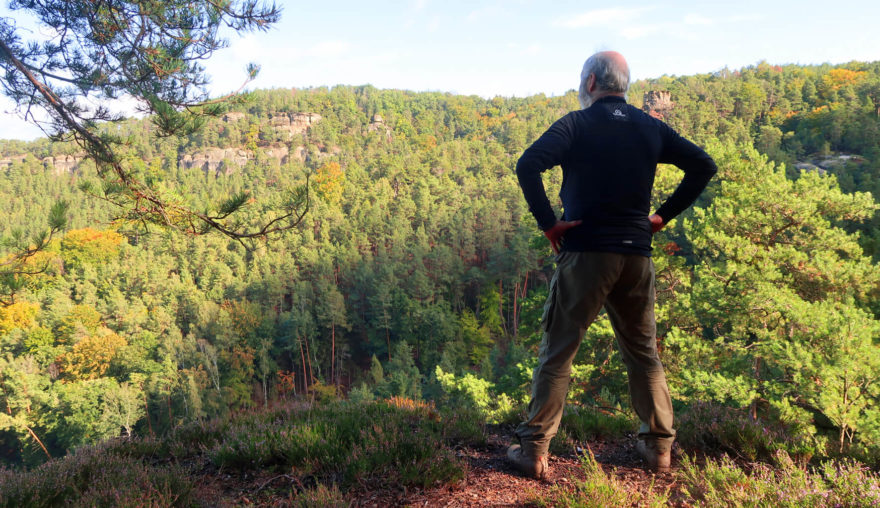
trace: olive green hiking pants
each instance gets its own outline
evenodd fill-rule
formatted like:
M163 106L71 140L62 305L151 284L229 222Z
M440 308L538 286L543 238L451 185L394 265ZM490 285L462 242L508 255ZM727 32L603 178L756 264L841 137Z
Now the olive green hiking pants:
M654 315L654 269L652 260L645 256L598 252L564 252L557 257L557 268L551 282L550 292L544 309L543 326L544 333L539 352L539 363L533 373L532 390L528 419L520 424L515 432L523 447L523 451L533 456L545 455L560 423L569 385L572 363L583 336L604 305L609 316L628 375L629 388L632 404L641 422L639 437L659 452L669 451L674 439L673 412L663 367L656 350L656 325Z

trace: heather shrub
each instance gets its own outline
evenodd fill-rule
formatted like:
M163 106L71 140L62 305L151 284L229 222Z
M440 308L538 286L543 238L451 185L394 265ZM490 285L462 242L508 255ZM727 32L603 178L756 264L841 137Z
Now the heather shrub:
M306 408L290 408L286 415L267 418L263 414L244 415L232 421L222 439L208 451L208 458L218 466L241 469L272 468L293 469L302 474L337 475L349 483L368 478L396 479L400 484L425 486L457 480L464 475L463 467L446 445L460 442L479 443L484 439L481 429L473 425L473 414L463 417L450 413L442 415L430 404L409 399L395 399L388 401L360 404L341 402Z
M337 485L333 485L329 488L324 485L320 484L314 488L308 489L304 489L294 496L291 496L291 506L298 508L346 508L351 505L340 491Z
M816 452L817 446L810 436L795 431L780 424L759 419L754 421L744 411L720 405L699 403L692 406L681 413L677 421L677 440L682 446L709 452L726 452L753 461L773 462L777 451L784 451L800 464L806 464Z
M862 466L852 461L835 462L827 461L816 471L798 465L783 451L777 451L774 457L776 467L761 463L750 464L747 470L725 455L717 460L709 459L701 466L688 456L682 459L679 477L683 484L682 492L689 498L687 504L693 503L699 506L763 506L798 507L806 506L829 507L875 507L880 505L880 478Z
M832 492L830 505L837 506L862 507L875 507L880 506L880 476L862 465L852 460L843 460L838 462L830 461L824 462L821 469L822 474L830 488Z
M561 424L572 438L578 441L587 441L599 438L607 438L620 437L637 429L637 421L633 415L604 411L593 407L569 406L563 416Z
M50 461L30 471L0 470L0 507L51 507L63 505L88 506L188 506L193 505L193 484L183 470L175 466L160 467L147 465L137 459L108 452L100 446L81 449L63 458Z
M581 465L586 477L582 480L575 480L570 487L562 485L552 488L549 498L536 498L531 501L534 505L543 506L564 506L574 508L594 508L614 506L631 506L662 507L668 504L668 492L660 493L654 492L653 485L648 488L646 492L635 491L628 485L616 478L614 474L605 473L600 465L591 452L581 455Z

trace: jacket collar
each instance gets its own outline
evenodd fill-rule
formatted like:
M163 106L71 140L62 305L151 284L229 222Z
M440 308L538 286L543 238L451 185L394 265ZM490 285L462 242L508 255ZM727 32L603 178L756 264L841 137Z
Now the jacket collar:
M616 96L612 95L608 95L601 98L595 101L594 104L599 103L607 102L611 102L626 103L626 99L623 97Z

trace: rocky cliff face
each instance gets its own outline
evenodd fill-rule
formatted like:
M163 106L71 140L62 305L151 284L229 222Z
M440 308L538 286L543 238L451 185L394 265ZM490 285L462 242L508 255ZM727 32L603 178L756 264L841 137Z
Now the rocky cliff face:
M243 148L200 147L196 152L181 155L178 160L179 167L186 169L196 169L215 174L230 174L239 170L255 157L254 153ZM304 133L322 118L318 113L291 113L283 112L269 115L270 124L278 131L285 133L287 140L292 140L297 135ZM85 158L85 153L42 158L42 162L45 168L57 175L61 175L74 173ZM273 145L261 148L266 156L283 164L287 163L291 157L304 161L306 157L306 149L302 146ZM8 170L14 163L24 161L28 154L14 154L0 157L0 170ZM233 123L248 117L244 112L229 112L219 117L224 123ZM380 129L390 133L380 115L374 115L374 122L370 124L370 130ZM319 157L338 152L338 148L329 150L321 146Z
M85 158L85 154L75 154L73 155L65 155L53 157L47 157L42 160L45 167L57 175L70 174L74 172L78 167L81 161Z
M85 158L85 154L62 155L51 157L46 157L40 160L44 167L56 175L61 175L74 173ZM19 163L25 160L29 154L14 154L0 158L0 170L7 170L15 163Z
M669 112L673 109L674 105L672 101L670 92L664 91L651 90L645 93L643 104L643 110L652 116L659 119L664 120Z
M279 132L285 132L287 135L287 140L291 140L295 136L306 132L310 126L320 121L322 117L315 113L275 113L270 118L270 124Z
M180 167L187 169L200 169L207 173L224 174L229 174L241 168L251 159L253 159L253 154L246 150L230 148L226 149L214 147L204 147L200 151L190 154L186 154L180 157L178 161Z
M182 155L178 161L180 167L186 169L199 169L207 173L222 174L229 174L239 170L256 156L253 152L240 148L233 148L203 147L194 152ZM310 127L322 119L318 113L280 112L268 115L269 124L277 131L285 134L288 141L293 140L295 136L307 132ZM285 145L274 145L261 148L268 157L276 160L281 164L286 164L291 156L302 161L306 156L306 149L302 146L297 146L292 149ZM245 113L235 112L228 112L221 117L222 121L229 123L233 123L247 117Z
M17 154L13 155L10 155L0 158L0 170L6 170L10 168L14 163L23 161L27 158L27 154Z

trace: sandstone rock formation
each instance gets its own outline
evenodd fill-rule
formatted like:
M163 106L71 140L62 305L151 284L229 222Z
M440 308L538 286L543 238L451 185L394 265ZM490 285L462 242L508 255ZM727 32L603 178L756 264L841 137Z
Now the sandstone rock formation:
M671 99L671 93L667 91L651 90L645 93L643 103L643 110L653 117L664 120L669 112L673 109L674 105Z
M42 158L41 161L45 169L50 171L57 176L59 176L76 172L80 164L85 158L84 152L79 154L51 156ZM0 170L8 170L14 163L24 161L30 154L16 154L0 158Z
M255 158L255 153L241 148L234 148L204 147L193 153L182 155L177 162L182 169L196 169L217 175L222 174L231 174L241 169L251 160ZM279 164L285 164L293 157L301 161L306 159L306 149L302 146L297 146L291 149L286 145L279 144L261 148L262 152L269 158L277 160ZM337 146L335 153L339 151Z
M368 127L368 132L384 132L386 136L390 137L392 132L391 128L386 125L382 116L378 113L373 115L370 123Z
M253 159L253 154L246 150L233 148L224 149L215 147L206 147L194 153L184 155L178 160L180 168L189 169L200 169L207 173L221 174L231 174L244 166L248 160Z
M61 155L54 157L46 157L42 159L45 168L52 171L56 175L70 174L74 172L84 158L84 154L76 154L72 155Z
M237 121L246 117L246 114L241 112L229 112L224 114L221 118L224 122L229 123L233 123Z
M270 124L279 132L287 132L287 140L291 140L295 136L306 132L310 126L320 121L322 117L315 113L276 113L270 116Z
M13 155L10 155L0 158L0 170L8 170L13 164L17 162L21 162L25 160L28 154L17 154Z

